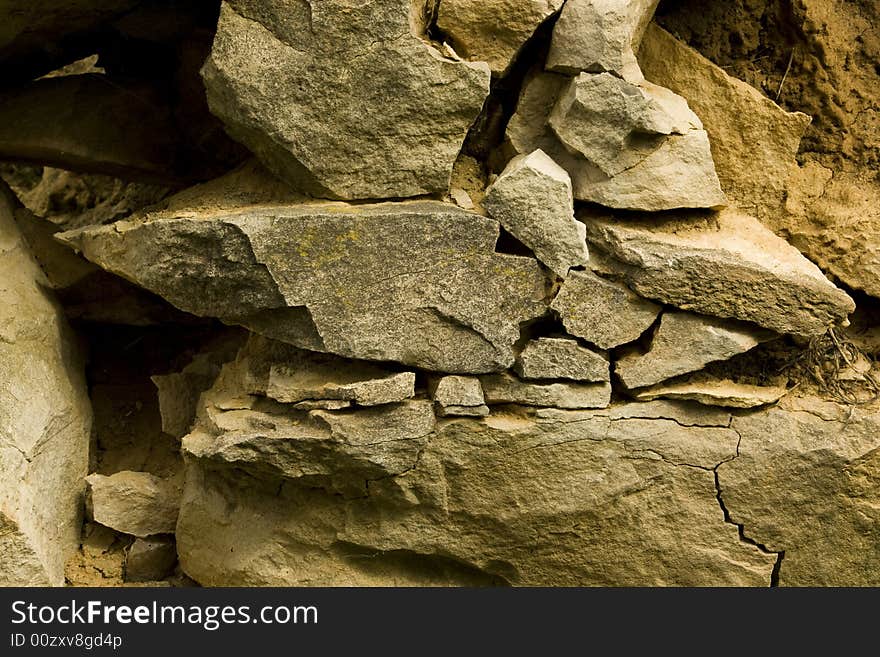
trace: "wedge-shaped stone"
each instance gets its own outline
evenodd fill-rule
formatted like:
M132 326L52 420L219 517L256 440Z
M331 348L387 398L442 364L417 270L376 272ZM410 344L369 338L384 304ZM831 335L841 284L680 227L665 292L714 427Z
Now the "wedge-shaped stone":
M364 406L370 406L403 401L415 395L415 372L396 372L372 363L352 361L329 355L290 349L284 359L269 365L268 374L262 389L268 397L282 403L294 403L310 400L340 400L352 402Z
M659 0L568 0L554 28L547 64L549 70L573 74L583 71L594 72L611 72L626 79L638 81L642 77L635 55L642 37L653 15Z
M259 484L235 468L199 458L188 459L187 485L176 538L183 570L203 585L498 585L741 585L768 586L776 557L740 539L737 526L727 522L716 498L714 467L735 457L738 435L726 427L686 427L670 419L629 419L611 409L585 417L536 421L519 415L493 415L481 420L462 418L439 425L413 467L406 474L369 482L369 495L348 498L308 484L273 480Z
M818 268L782 239L776 236L753 217L729 209L703 220L682 216L659 222L654 217L625 221L607 218L580 216L587 226L588 241L617 261L609 260L631 288L641 295L702 314L748 321L778 332L809 336L823 333L828 327L846 322L855 305L850 297L831 283Z
M610 403L611 391L610 383L606 382L583 383L577 382L534 383L523 381L507 372L480 377L487 403L492 404L518 404L530 406L551 407L566 409L605 408Z
M565 338L553 338L541 337L527 344L517 359L515 370L523 379L567 379L579 381L610 381L609 362L604 356L579 344L576 340Z
M715 173L707 136L704 130L692 129L681 135L672 135L658 141L656 149L637 154L638 163L610 177L597 166L579 154L571 153L552 130L549 121L557 102L571 83L569 77L535 70L526 77L516 109L507 127L507 146L511 154L522 154L541 149L570 174L574 198L615 208L654 211L678 208L711 208L725 206L726 200Z
M440 416L484 416L489 414L489 410L485 403L484 393L478 378L452 375L429 381L429 391L435 404L435 408Z
M774 333L744 323L728 321L682 312L670 312L663 314L646 354L634 350L618 359L615 364L615 372L627 388L645 387L684 374L699 370L709 363L728 359L751 349L765 340L775 337Z
M10 190L0 181L0 586L63 586L65 563L78 548L82 519L82 499L88 467L92 414L78 341L63 316L62 309L52 295L48 281L30 252L13 216L19 209Z
M680 135L703 128L699 118L691 111L683 98L661 87L646 82L636 85L607 73L597 74L582 73L573 79L560 96L549 118L549 123L555 134L570 151L581 155L609 176L614 176L636 165L661 146L668 135Z
M353 206L331 203L274 207L246 207L214 213L159 212L109 226L64 233L61 238L82 251L88 259L162 296L183 310L242 324L257 332L312 350L371 360L393 360L431 370L479 373L504 369L514 363L512 346L519 337L519 324L544 313L545 279L534 259L493 253L499 229L497 222L440 202L405 202Z
M585 265L589 258L582 225L574 219L573 199L570 178L566 172L542 151L537 150L526 156L518 156L511 160L501 174L488 189L482 204L491 216L499 221L501 225L533 251L537 257L557 275L564 278L570 267Z
M98 474L89 475L86 479L88 485L86 503L90 515L97 522L116 531L141 537L174 532L177 520L180 491L176 482L144 472L122 471L109 476Z
M810 116L799 112L789 113L751 85L730 76L722 69L652 22L645 33L639 53L641 67L648 79L681 95L703 120L711 142L713 159L721 187L737 206L774 228L783 209L787 181L797 165L796 156L802 135L810 122Z
M318 197L352 199L405 197L447 191L451 170L471 123L477 116L488 93L490 73L487 66L448 59L427 40L423 5L405 0L386 0L353 4L345 0L325 0L314 5L286 0L236 0L223 3L212 51L202 71L211 111L223 120L230 135L250 148L268 167L297 188Z
M687 380L656 385L634 394L636 399L651 400L662 398L678 400L692 400L704 405L737 408L753 408L776 403L787 393L787 388L780 386L761 386L736 382L729 380L706 379L702 377L694 377L694 380Z
M761 412L734 417L732 427L742 437L736 458L718 466L719 495L733 522L741 524L744 537L779 555L778 580L779 586L877 586L880 582L880 480L880 408L875 404L869 407L842 406L816 397L793 398L790 394L780 405Z
M437 27L450 38L457 53L472 61L484 61L488 63L493 74L499 76L505 75L522 47L540 25L562 7L565 0L441 0L437 16Z
M654 322L661 311L661 307L635 294L621 283L604 279L589 271L578 271L571 274L561 288L550 307L560 315L567 332L586 340L602 349L609 349L638 339Z

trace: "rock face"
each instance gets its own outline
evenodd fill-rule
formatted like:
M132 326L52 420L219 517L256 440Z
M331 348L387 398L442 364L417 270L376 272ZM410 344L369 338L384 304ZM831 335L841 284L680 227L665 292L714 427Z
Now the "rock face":
M493 253L499 229L495 222L451 205L434 202L406 202L366 205L323 204L243 208L193 217L185 211L159 212L141 219L62 235L92 261L159 294L183 310L242 324L255 331L306 348L356 358L396 361L432 370L468 373L501 370L513 364L512 344L519 338L519 324L544 314L544 279L535 260ZM196 259L181 259L168 254L199 253ZM219 268L225 272L220 278L213 273Z
M877 586L879 557L877 528L878 450L880 443L880 424L876 406L867 409L849 408L815 398L792 400L787 406L734 418L732 426L742 437L738 457L718 468L721 498L733 522L741 524L745 537L780 555L778 578L780 586Z
M830 326L844 322L855 306L851 298L828 280L819 269L783 240L774 235L753 218L732 210L727 210L704 222L673 218L661 223L652 218L622 222L604 218L581 216L587 227L588 241L617 260L616 268L631 288L643 296L703 314L749 321L780 333L790 333L807 336L821 334Z
M750 350L762 341L776 336L772 332L760 330L750 325L733 322L726 322L711 318L682 312L666 312L662 316L647 353L631 352L621 357L615 364L615 372L627 388L637 388L652 385L677 376L699 370L709 363L727 359Z
M162 479L146 472L121 471L110 476L92 474L85 479L88 484L87 507L91 516L96 522L121 532L143 538L157 534L174 533L178 511L180 491L174 482Z
M565 282L551 304L551 308L558 313L568 332L582 338L603 349L609 349L638 339L654 322L660 313L661 307L635 294L624 285L588 272L573 272Z
M502 173L487 190L483 206L493 218L534 252L537 258L560 277L565 278L570 267L585 265L589 259L583 225L575 220L571 184L568 174L542 151L538 150L526 156L519 156L510 161Z
M83 370L76 342L57 303L51 297L45 276L29 253L13 217L16 207L10 191L0 182L0 358L0 533L0 586L58 586L64 584L64 564L76 549L80 535L83 479L87 472L92 417Z
M628 80L639 81L642 77L635 55L642 37L654 13L659 0L568 0L554 28L551 46L547 61L547 68L552 71L574 74L582 71L597 72L609 72Z
M273 0L235 0L223 3L213 49L202 71L211 111L223 120L229 133L252 150L273 171L299 189L318 197L351 199L405 197L446 191L454 161L488 91L490 73L486 65L450 60L427 41L421 5L404 0L384 0L354 6L343 0L326 0L313 7L308 3Z
M643 585L686 584L768 585L776 557L742 540L717 503L713 468L736 457L737 434L723 425L684 426L684 422L713 422L669 407L661 412L684 420L660 419L650 404L630 404L613 411L557 411L552 420L494 414L485 420L460 419L436 426L414 466L404 474L369 482L369 495L345 498L292 475L258 485L235 471L241 465L196 456L191 458L177 535L181 566L204 585L367 585L386 584ZM299 463L302 468L329 467L316 452L305 452ZM338 464L332 470L340 481L349 475ZM223 444L223 436L204 440ZM378 455L386 443L372 447Z
M520 377L527 379L551 379L560 378L581 381L609 381L609 361L600 354L580 345L576 340L561 338L539 338L528 343L518 357L515 368Z
M519 404L528 406L553 407L564 409L579 409L604 408L610 403L611 387L607 381L592 383L558 382L548 383L535 383L524 381L509 373L487 375L480 378L488 404Z
M442 0L437 11L437 27L450 38L457 53L472 61L483 61L488 63L493 75L502 76L506 74L519 51L539 26L563 6L565 0Z
M645 33L639 53L640 66L648 79L686 98L690 106L702 119L711 141L713 161L722 189L739 208L755 216L771 228L775 227L778 215L782 212L788 179L797 167L795 158L803 134L810 122L810 116L799 112L786 112L769 98L748 84L730 76L723 70L655 24L650 24Z
M563 108L571 104L563 96L573 83L565 76L534 70L525 80L515 112L507 126L506 143L512 154L524 154L540 148L570 174L575 198L614 208L653 211L681 208L709 208L725 206L726 200L715 173L707 136L704 130L690 129L683 134L655 141L655 148L646 150L644 144L633 153L617 153L611 160L616 163L636 161L635 165L612 176L605 174L600 167L578 154L572 154L553 131L550 121L558 101L563 103ZM572 143L583 144L590 134L590 123L559 128ZM638 89L633 84L621 83L628 90ZM557 126L564 123L559 111L557 115ZM602 119L594 122L609 124L612 119ZM599 76L584 76L582 80L592 80ZM664 96L675 96L667 91Z

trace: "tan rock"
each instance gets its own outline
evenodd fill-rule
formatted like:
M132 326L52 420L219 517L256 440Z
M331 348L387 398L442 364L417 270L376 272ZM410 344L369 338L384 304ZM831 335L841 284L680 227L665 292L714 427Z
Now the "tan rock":
M236 0L222 3L218 27L211 54L202 70L210 110L224 122L229 133L246 146L269 168L297 189L318 197L351 199L407 197L447 191L452 168L471 123L477 116L488 93L490 73L486 64L462 62L446 57L425 37L426 19L410 0L384 0L354 5L344 0L329 0L313 11L308 3L292 4L278 0Z
M638 388L652 385L677 376L699 370L709 363L728 359L751 349L766 340L773 338L775 334L744 323L727 321L683 312L668 311L663 314L646 353L634 350L620 357L616 362L614 368L616 374L627 388Z
M507 150L514 155L541 149L570 174L575 199L617 208L655 211L677 208L710 208L723 206L726 202L714 171L707 135L701 130L695 130L663 140L633 167L610 177L597 166L580 155L570 153L551 128L549 121L557 101L570 83L570 77L534 70L525 79L515 112L508 124L506 135Z
M721 499L733 522L741 524L745 538L763 545L779 557L778 582L780 586L876 586L880 580L878 497L878 458L880 443L880 415L876 406L865 408L843 406L807 396L802 399L785 398L781 405L761 412L735 417L732 426L742 437L738 456L718 468Z
M270 481L258 486L233 469L200 459L191 459L177 536L182 568L203 585L500 585L768 585L776 558L741 540L717 503L713 467L736 456L737 434L726 427L684 427L672 420L616 419L600 414L574 422L536 421L516 415L493 415L483 420L458 419L438 426L414 467L403 475L369 483L369 495L351 500L313 487Z
M610 72L631 81L639 81L642 77L635 55L644 32L654 13L659 0L568 0L555 26L546 68L553 71L574 74L582 71L595 72Z
M370 406L403 401L414 396L415 376L413 372L394 372L368 363L346 362L342 359L312 356L304 352L299 362L292 363L288 362L272 365L269 374L266 391L267 396L283 403L294 403L306 400L346 400L362 406Z
M616 259L618 272L632 289L643 296L702 314L749 321L777 332L808 336L821 334L830 326L847 322L847 316L855 307L849 296L830 282L821 271L794 248L764 227L754 218L729 209L702 221L682 215L658 222L655 216L626 221L582 215L591 244Z
M570 151L581 155L609 176L614 176L637 165L662 145L668 135L684 135L692 130L702 130L701 121L689 108L685 100L663 88L646 82L636 85L608 73L594 74L582 73L573 79L560 96L549 118L549 124L559 139Z
M582 346L575 339L542 337L527 343L518 358L514 369L522 379L568 379L578 381L610 381L609 361L601 354Z
M125 582L153 582L164 579L171 573L177 560L175 542L171 536L154 536L147 538L137 538L127 550L125 562Z
M663 383L635 393L635 399L650 400L661 398L681 400L692 400L704 405L737 408L752 408L777 403L787 392L787 388L780 386L762 386L740 383L729 380L712 380L697 378L680 382Z
M64 565L79 543L82 514L83 479L87 473L92 415L78 344L51 293L48 281L29 251L13 217L18 207L10 190L0 182L0 360L0 547L0 586L59 586L64 584Z
M573 382L535 383L524 381L509 373L480 376L487 404L518 404L530 406L547 406L568 409L595 408L604 408L610 403L611 387L607 381L588 383Z
M180 491L176 482L144 472L122 471L111 475L91 474L86 479L88 486L86 504L90 516L94 521L117 531L143 538L157 534L173 533L176 527L180 495Z
M551 304L551 308L559 314L567 331L603 349L608 349L636 340L653 324L660 312L661 307L635 294L623 284L602 278L589 271L571 273Z
M494 76L505 75L522 47L540 25L562 7L565 0L440 0L437 16L437 27L450 38L457 54L472 61L484 61L488 63Z
M478 378L452 375L429 381L429 391L435 404L435 408L440 416L484 416L490 413L485 401L482 387Z

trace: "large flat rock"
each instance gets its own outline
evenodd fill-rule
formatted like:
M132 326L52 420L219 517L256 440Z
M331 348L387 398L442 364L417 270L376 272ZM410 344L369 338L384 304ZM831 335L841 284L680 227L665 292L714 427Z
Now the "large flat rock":
M223 121L229 134L252 150L268 167L297 188L317 197L350 199L407 197L446 191L455 158L488 93L490 73L487 64L450 59L427 40L424 6L405 0L385 0L356 4L341 0L287 3L281 0L236 0L222 3L217 32L210 57L202 70L211 111Z
M846 322L855 305L849 296L831 283L817 267L786 242L772 233L753 217L729 209L707 218L676 216L659 221L651 216L623 221L611 218L580 215L587 227L587 241L617 261L612 265L631 288L642 296L702 314L749 321L777 332L809 336L823 333L829 327Z
M716 498L714 467L736 456L737 433L703 415L704 426L687 426L662 415L688 419L688 414L645 404L632 404L605 411L555 411L555 416L536 420L515 414L443 421L425 440L413 465L403 473L368 482L367 494L346 497L306 479L244 477L236 462L191 453L177 536L182 569L203 585L466 585L489 584L538 585L769 585L775 557L740 539L736 526L727 522ZM297 462L302 469L319 466L346 478L346 462L325 462L320 451L303 452ZM383 454L391 443L376 443L373 454ZM202 442L224 444L224 436L204 437Z
M4 186L0 187L0 368L0 586L59 586L64 584L64 564L76 549L80 535L84 478L87 473L92 416L81 359L77 352L77 343L49 289L48 281L28 251L12 216L16 206L11 192Z
M513 344L520 338L520 324L545 313L545 281L536 260L493 252L499 229L497 222L439 201L349 205L339 203L247 207L208 211L168 210L103 227L65 233L62 237L92 261L160 295L179 308L198 315L217 317L246 326L259 333L312 350L371 360L391 360L431 370L468 373L499 371L514 364Z

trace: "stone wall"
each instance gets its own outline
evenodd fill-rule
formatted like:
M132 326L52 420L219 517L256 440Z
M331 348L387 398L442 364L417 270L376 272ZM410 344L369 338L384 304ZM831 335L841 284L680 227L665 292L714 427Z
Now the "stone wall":
M0 46L0 171L10 188L0 212L0 293L9 296L0 344L6 393L0 392L0 583L114 585L147 581L174 585L705 586L878 585L880 562L880 272L875 155L879 52L867 29L877 12L870 2L700 3L647 0L231 0L207 3L75 0L28 17L7 20Z

